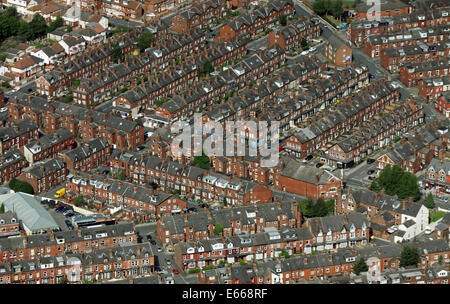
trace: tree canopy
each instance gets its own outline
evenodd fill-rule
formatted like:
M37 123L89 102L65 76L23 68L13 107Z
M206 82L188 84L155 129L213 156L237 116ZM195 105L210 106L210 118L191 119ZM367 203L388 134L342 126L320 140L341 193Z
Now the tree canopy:
M413 247L405 246L402 251L400 259L400 267L411 266L417 266L420 260L420 257L418 249Z
M214 229L213 233L214 231L214 235L218 236L219 234L223 232L223 225L219 223L215 223Z
M155 42L155 38L153 34L149 32L145 31L139 35L139 36L137 40L137 47L142 51L149 47Z
M389 164L380 172L378 180L372 182L371 186L371 190L376 191L383 189L385 189L386 194L393 196L396 195L402 199L412 197L417 200L420 196L420 192L419 187L417 181L417 176L411 173L404 170L396 164L393 168Z
M197 166L201 168L206 170L210 169L210 160L208 156L203 153L202 156L194 156L194 158L193 162L194 166Z
M325 201L324 199L320 198L315 201L313 199L309 198L307 199L299 202L299 204L301 211L305 217L321 217L326 216L330 214L334 214L334 201L333 199Z
M432 193L429 193L426 198L425 202L425 206L428 208L433 209L435 206L434 201L434 197L433 199Z
M118 44L117 43L112 45L112 53L113 61L117 63L119 59L122 59L123 53L122 55L122 50Z
M356 275L358 275L362 272L364 272L368 271L369 268L364 259L365 258L361 258L354 264L353 271Z
M30 194L34 194L34 190L32 186L27 182L19 180L15 178L13 178L9 183L9 187L16 192L21 192Z
M48 24L47 32L50 33L57 29L58 28L63 26L63 20L61 16L58 16L55 21L52 22Z
M334 16L332 17L338 18L342 16L344 12L343 4L343 0L318 0L314 2L312 6L314 11L319 15L328 15L330 14Z
M285 26L287 25L287 17L285 15L281 15L279 18L279 21L280 25Z

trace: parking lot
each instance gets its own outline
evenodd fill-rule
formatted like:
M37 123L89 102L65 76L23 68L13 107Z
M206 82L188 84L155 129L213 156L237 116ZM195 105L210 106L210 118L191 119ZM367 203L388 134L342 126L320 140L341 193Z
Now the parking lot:
M61 212L56 211L55 208L50 208L52 207L48 205L50 204L42 204L42 205L49 213L58 225L62 231L66 231L70 230L67 224L66 225L66 220L67 220L71 221L71 217L63 215L63 213ZM55 201L55 204L59 203ZM75 215L78 213L74 212Z

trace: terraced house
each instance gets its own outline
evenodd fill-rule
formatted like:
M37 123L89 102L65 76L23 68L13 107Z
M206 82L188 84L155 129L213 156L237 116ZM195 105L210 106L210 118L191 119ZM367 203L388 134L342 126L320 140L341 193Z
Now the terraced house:
M18 149L22 150L22 147L28 144L32 139L38 139L39 136L38 127L33 120L29 119L25 120L21 120L17 122L12 122L8 123L5 127L0 127L0 155L12 150Z
M284 200L272 203L260 204L249 206L235 207L231 209L215 210L201 210L195 213L182 214L162 217L157 224L157 234L161 242L165 245L172 246L178 242L197 241L204 240L214 235L214 227L216 223L221 223L223 230L220 235L226 237L233 236L242 232L246 232L250 235L257 233L264 232L264 229L270 227L280 229L284 227L297 228L301 227L302 221L301 214L297 203L292 201Z
M106 162L110 155L110 151L111 147L103 138L95 138L86 143L84 143L78 147L70 151L64 152L59 155L60 159L63 160L66 165L68 170L79 170L85 172L90 170Z
M30 167L24 169L22 173L18 178L23 181L25 181L32 185L35 194L49 191L50 189L59 185L65 181L67 171L66 164L60 160L56 158L49 158L41 162L37 162Z
M130 216L142 216L142 220L157 219L164 215L175 213L179 213L186 208L186 202L175 195L153 190L153 188L140 186L118 180L108 179L103 177L74 172L68 176L66 186L67 191L77 195L87 196L100 202L106 206L119 207L130 213Z
M286 150L298 157L305 157L311 154L339 136L347 132L352 128L359 125L364 121L371 118L382 110L392 102L397 102L399 99L399 89L388 82L382 81L366 87L358 93L356 93L341 99L339 103L324 111L324 115L314 116L302 122L294 134L290 136L286 139Z
M66 149L70 150L74 143L74 135L69 131L65 128L61 128L38 139L32 141L23 148L25 157L30 164L39 161L44 160L47 158L54 158L61 152Z
M1 263L52 257L70 253L80 254L93 252L94 250L112 248L129 244L137 244L137 236L134 225L130 223L119 224L93 228L82 228L75 230L51 232L47 234L37 235L22 236L14 238L4 238L0 239L1 248L0 255L0 261Z
M153 272L154 264L154 256L149 243L120 246L122 247L117 246L110 249L97 249L90 253L83 253L79 254L71 253L63 254L53 257L40 257L29 260L23 260L5 263L0 264L0 284L20 283L21 284L59 284L62 280L71 283L93 282L114 279L135 278L139 276L149 275Z
M413 102L409 102L404 105L398 105L392 104L385 109L390 112L379 118L375 118L372 122L364 122L348 136L338 138L338 142L325 151L322 155L329 165L342 168L349 167L359 163L369 155L380 148L392 142L397 137L420 124L424 122L424 113L423 106Z

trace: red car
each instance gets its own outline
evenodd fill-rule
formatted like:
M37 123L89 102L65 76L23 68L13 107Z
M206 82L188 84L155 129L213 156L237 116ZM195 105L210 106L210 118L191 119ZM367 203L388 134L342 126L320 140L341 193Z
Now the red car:
M106 166L110 166L110 162L107 162L103 165Z
M177 269L173 269L173 273L175 274L179 274L179 270Z

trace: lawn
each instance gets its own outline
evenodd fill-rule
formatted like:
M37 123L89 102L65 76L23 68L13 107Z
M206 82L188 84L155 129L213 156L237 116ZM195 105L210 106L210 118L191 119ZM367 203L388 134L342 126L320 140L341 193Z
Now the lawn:
M430 214L430 223L435 222L441 218L447 213L443 211L437 211L435 212Z
M340 21L335 18L331 15L325 15L324 18L326 20L332 24L336 27L339 27L340 25Z

